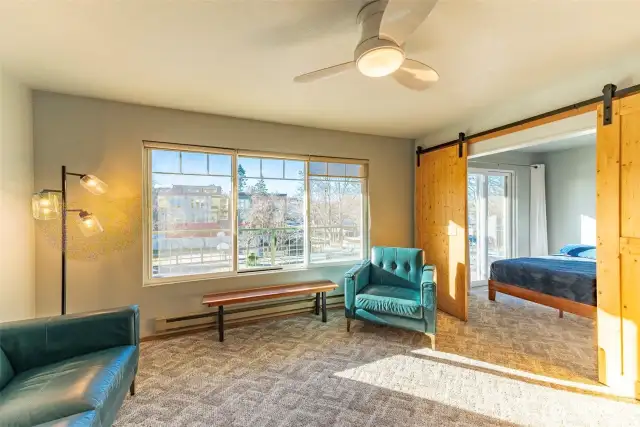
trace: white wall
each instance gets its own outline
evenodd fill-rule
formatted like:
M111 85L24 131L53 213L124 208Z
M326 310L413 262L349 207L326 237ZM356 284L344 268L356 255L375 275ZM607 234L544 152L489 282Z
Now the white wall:
M495 163L507 163L523 165L529 165L537 163L539 157L536 153L518 152L509 152L475 158L468 161L469 167L497 170L510 171L514 172L515 188L514 200L515 206L516 251L513 255L516 257L525 257L529 256L530 250L529 240L530 190L530 167L526 166L514 166Z
M341 284L347 267L314 269L304 272L274 273L142 288L143 267L141 200L142 190L142 140L150 140L300 154L326 155L370 159L370 244L409 247L413 246L414 141L322 130L142 106L42 92L34 92L35 183L37 188L58 187L60 166L64 164L73 172L96 174L110 185L106 196L93 196L72 182L69 187L70 205L89 209L98 215L106 231L92 240L71 234L68 270L68 310L72 312L140 303L142 336L153 333L153 319L202 311L201 298L204 293L282 283L298 280L331 279ZM37 292L37 314L57 314L59 305L59 231L54 224L40 223L36 232ZM72 225L69 230L74 234L77 228Z
M544 155L543 161L546 165L546 181L547 215L549 249L550 253L556 253L563 245L575 243L595 244L596 176L596 155L595 146L591 146L553 152L549 152Z
M0 68L0 239L2 243L0 251L0 322L34 317L35 313L35 262L34 227L30 209L30 200L33 189L33 155L31 91Z

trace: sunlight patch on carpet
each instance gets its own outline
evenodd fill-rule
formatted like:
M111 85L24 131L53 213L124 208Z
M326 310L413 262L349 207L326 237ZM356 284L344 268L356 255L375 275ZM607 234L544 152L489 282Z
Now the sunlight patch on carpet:
M433 401L482 415L522 425L557 425L558 420L563 419L563 425L585 426L590 425L622 425L631 426L640 424L640 405L623 401L551 388L490 373L423 358L404 355L397 355L335 373L337 377L348 379Z

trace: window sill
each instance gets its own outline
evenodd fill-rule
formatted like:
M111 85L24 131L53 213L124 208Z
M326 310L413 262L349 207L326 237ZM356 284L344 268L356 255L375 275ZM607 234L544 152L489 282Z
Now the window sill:
M227 279L240 278L249 276L270 275L276 274L297 273L309 271L315 271L326 268L341 267L350 267L362 261L363 260L354 260L350 261L343 261L320 263L309 265L305 267L293 268L285 268L277 270L253 271L223 273L207 276L189 277L191 276L180 276L163 278L159 278L148 280L143 281L143 287L154 287L194 282L203 282L214 281L220 279Z

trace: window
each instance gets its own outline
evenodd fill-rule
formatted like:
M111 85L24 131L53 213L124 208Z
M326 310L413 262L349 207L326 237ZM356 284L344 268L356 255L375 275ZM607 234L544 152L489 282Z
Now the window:
M150 154L150 179L151 225L150 278L159 278L202 275L230 272L234 269L230 250L232 246L233 230L229 217L219 214L218 206L229 206L232 195L232 185L231 166L233 155L211 154L151 149Z
M238 245L237 249L239 270L261 269L279 266L301 266L305 264L304 236L305 218L304 198L305 194L305 161L238 156L238 206L237 217Z
M513 218L513 172L469 168L468 179L468 229L470 270L472 286L486 285L489 274L489 268L492 262L503 259L512 257L512 242L514 237Z
M145 284L204 279L267 270L291 269L361 260L368 246L367 209L367 163L337 159L255 153L231 150L184 146L145 142L146 195Z
M364 213L364 166L360 165L326 162L311 162L309 167L310 219L310 236L311 250L310 259L311 263L319 263L362 259Z

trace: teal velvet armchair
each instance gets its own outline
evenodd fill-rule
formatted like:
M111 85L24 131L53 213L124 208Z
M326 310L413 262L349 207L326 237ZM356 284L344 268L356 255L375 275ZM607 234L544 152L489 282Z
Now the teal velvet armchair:
M139 314L137 305L125 308L20 321L0 324L0 426L24 427L37 426L76 427L106 427L111 426L128 391L135 394L134 381L138 366L139 352Z
M437 299L434 278L435 267L431 265L423 265L423 253L421 249L408 248L372 247L370 260L365 260L348 271L345 276L345 313L347 320L347 328L349 332L352 319L356 319L421 332L430 337L431 347L435 349L436 317Z

